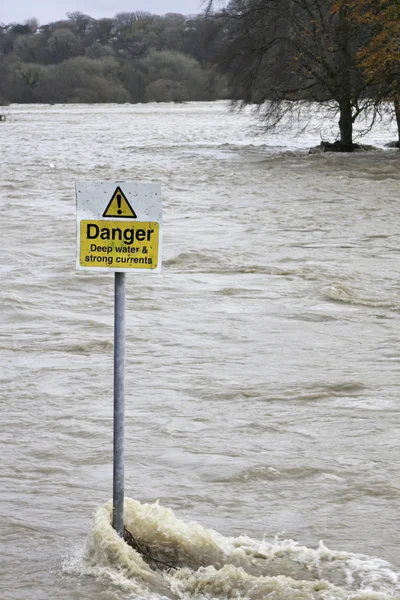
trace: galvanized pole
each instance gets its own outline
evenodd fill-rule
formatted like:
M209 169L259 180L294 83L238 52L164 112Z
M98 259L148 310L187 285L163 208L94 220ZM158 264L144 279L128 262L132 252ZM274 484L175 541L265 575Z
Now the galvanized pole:
M113 527L122 538L124 534L124 373L125 351L125 273L115 272L115 295L114 318L114 428L113 451Z

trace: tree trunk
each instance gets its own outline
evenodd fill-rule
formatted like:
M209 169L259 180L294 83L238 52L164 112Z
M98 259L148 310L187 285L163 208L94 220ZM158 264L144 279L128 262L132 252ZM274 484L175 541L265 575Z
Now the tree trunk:
M398 132L398 138L399 150L400 148L400 99L398 98L397 97L394 101L394 106L396 119Z
M352 146L353 142L352 138L353 134L352 108L350 101L345 101L340 104L340 117L339 121L340 135L340 143L346 146Z

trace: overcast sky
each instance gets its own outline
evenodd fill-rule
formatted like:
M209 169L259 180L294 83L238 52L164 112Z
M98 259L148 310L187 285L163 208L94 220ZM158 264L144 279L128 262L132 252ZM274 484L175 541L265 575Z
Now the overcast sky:
M41 25L64 18L67 12L79 11L95 18L108 17L113 17L116 13L123 12L145 11L157 14L164 14L170 12L175 12L183 14L197 14L201 12L203 4L202 0L37 0L33 2L29 0L0 0L0 23L22 22L32 17L36 17Z

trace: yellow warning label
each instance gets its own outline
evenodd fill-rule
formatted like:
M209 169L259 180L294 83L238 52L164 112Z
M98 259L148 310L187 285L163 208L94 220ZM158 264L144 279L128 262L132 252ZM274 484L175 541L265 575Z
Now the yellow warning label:
M137 218L137 216L123 192L122 189L118 186L115 191L102 216L112 218Z
M121 222L89 220L81 220L80 225L80 253L79 258L80 266L91 268L95 267L133 269L157 269L159 240L159 222Z

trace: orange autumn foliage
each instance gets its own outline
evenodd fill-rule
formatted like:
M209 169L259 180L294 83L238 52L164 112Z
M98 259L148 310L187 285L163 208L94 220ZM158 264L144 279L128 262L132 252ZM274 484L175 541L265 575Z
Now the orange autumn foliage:
M346 9L348 16L369 28L371 36L368 42L358 53L360 64L370 82L384 85L387 99L397 99L400 94L400 0L336 0L333 4L333 11L337 14Z

